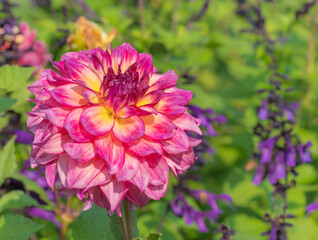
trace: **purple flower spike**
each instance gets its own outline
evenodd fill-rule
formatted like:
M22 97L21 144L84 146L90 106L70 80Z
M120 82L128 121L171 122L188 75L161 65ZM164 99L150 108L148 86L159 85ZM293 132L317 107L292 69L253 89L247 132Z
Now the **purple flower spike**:
M308 205L306 209L307 212L310 213L317 211L318 211L318 203L312 203Z
M269 110L267 106L267 102L264 100L262 100L261 106L258 111L258 116L260 120L264 120L268 119L269 115Z

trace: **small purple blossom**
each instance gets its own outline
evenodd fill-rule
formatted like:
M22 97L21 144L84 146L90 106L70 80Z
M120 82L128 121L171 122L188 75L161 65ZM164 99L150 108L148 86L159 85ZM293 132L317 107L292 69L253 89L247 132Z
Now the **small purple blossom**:
M29 216L34 217L35 217L49 221L53 223L59 228L61 228L61 224L60 223L57 219L54 212L44 209L36 207L32 207L26 210L26 211Z
M17 130L13 131L13 134L17 136L16 137L15 142L18 143L26 144L30 145L32 144L34 139L34 135L26 131L22 130Z
M216 219L224 212L218 207L216 200L228 202L232 201L231 197L225 194L218 195L205 191L198 190L194 190L189 193L201 202L206 203L211 207L211 210L205 211L196 210L193 206L189 205L185 198L183 194L178 194L176 198L172 201L170 205L171 209L175 215L182 217L182 215L185 219L186 224L190 225L195 222L198 226L200 232L210 232L206 226L204 219L206 218L210 220L210 222L215 223Z
M318 203L312 203L308 205L306 209L306 210L308 213L312 213L316 211L318 211Z
M267 103L264 99L261 104L261 106L258 110L258 115L259 119L264 120L268 119L269 115L269 110L267 106Z

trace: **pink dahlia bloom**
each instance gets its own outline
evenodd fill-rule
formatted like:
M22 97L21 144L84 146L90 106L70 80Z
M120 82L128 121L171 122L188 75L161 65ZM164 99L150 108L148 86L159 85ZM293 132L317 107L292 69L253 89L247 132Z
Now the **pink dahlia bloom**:
M199 141L188 136L185 131L191 131L201 134L199 127L200 121L189 114L185 106L192 97L192 92L176 88L177 76L172 70L162 75L155 73L151 55L138 52L128 44L124 44L112 51L97 49L78 53L72 52L63 55L61 61L51 62L60 74L50 69L43 71L40 78L28 87L35 97L32 101L37 104L29 114L27 126L35 135L31 156L31 166L45 165L46 179L52 188L57 180L61 181L63 191L77 194L79 199L86 202L84 209L90 208L93 202L107 210L112 214L115 210L121 216L120 203L123 199L141 206L147 204L150 199L158 200L166 194L170 169L176 177L191 166L195 158L193 148Z

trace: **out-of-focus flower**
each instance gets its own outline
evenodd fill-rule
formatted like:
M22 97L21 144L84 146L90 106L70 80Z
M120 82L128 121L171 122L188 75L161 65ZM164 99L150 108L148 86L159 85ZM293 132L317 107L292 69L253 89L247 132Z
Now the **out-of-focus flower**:
M214 128L213 124L222 124L226 123L226 119L224 116L215 114L213 109L203 109L194 105L189 105L189 108L193 116L201 120L202 136L199 136L194 133L190 133L193 138L202 141L199 145L194 147L195 155L198 157L187 173L181 176L178 185L174 186L174 192L176 196L170 203L170 208L174 214L180 217L184 217L186 224L191 224L196 223L200 232L209 232L209 230L206 226L205 219L209 219L211 223L215 223L217 219L223 212L217 205L217 201L224 201L228 203L232 202L231 196L224 194L216 194L202 190L193 190L188 187L188 181L195 180L200 180L200 176L197 172L198 168L204 166L206 163L206 157L215 154L214 148L211 145L209 138L218 135ZM197 209L189 204L186 198L190 198L198 200L201 205L208 205L211 209L207 211Z
M30 31L28 24L24 22L18 25L17 21L12 19L8 19L8 21L4 21L0 26L0 66L6 64L23 66L28 67L36 67L36 70L34 74L40 72L51 56L51 55L47 53L47 49L45 44L41 42L35 40L36 34L35 30Z
M114 29L107 33L99 26L95 23L86 19L86 18L82 16L78 18L75 24L75 29L67 39L67 43L69 47L72 51L86 50L90 50L99 47L104 50L109 47L111 43L117 35L117 31L118 30Z
M184 194L180 193L173 200L170 205L172 212L176 215L180 217L184 217L186 224L190 225L195 222L198 226L199 232L209 232L209 230L206 226L204 219L206 218L210 220L210 222L215 223L220 214L224 212L217 206L217 200L226 202L231 203L232 201L231 196L224 194L219 194L219 195L211 193L207 191L197 190L189 190L189 195L193 197L198 200L201 204L205 204L209 205L211 209L206 211L197 210L187 202Z
M196 118L200 119L201 121L201 127L203 127L202 136L198 138L203 142L194 148L195 154L198 157L195 163L201 166L205 164L207 156L210 156L216 153L210 142L208 138L211 137L217 136L218 134L215 130L213 125L222 124L222 125L226 123L227 121L226 117L222 115L215 115L214 110L210 108L206 109L203 109L197 106L193 105L188 105L192 115ZM196 138L197 140L198 136L194 133L190 133L191 135L189 136Z
M194 163L194 153L192 148L201 142L186 135L185 131L193 131L201 134L199 127L200 121L189 114L185 106L192 97L192 92L176 88L177 75L172 71L162 74L155 74L151 55L138 52L128 44L124 44L112 51L98 49L77 53L72 52L63 55L61 61L53 62L53 66L58 70L60 75L50 69L44 71L41 78L29 86L29 90L35 95L36 105L29 114L27 125L31 131L36 134L31 153L31 166L44 165L48 182L52 189L58 178L69 193L76 191L78 198L86 202L84 209L90 208L93 202L106 209L112 214L115 210L120 215L120 202L124 199L140 206L144 205L151 199L158 200L166 194L169 177L169 167L175 176L187 170Z
M17 143L21 143L31 145L34 139L34 135L26 131L22 130L15 130L14 129L13 134L17 136L16 137L15 142Z
M318 211L318 203L312 203L308 205L306 209L307 212L310 213L317 211Z
M235 232L225 225L223 223L221 227L217 232L221 232L222 234L222 238L221 236L220 240L230 240L233 238L231 237Z

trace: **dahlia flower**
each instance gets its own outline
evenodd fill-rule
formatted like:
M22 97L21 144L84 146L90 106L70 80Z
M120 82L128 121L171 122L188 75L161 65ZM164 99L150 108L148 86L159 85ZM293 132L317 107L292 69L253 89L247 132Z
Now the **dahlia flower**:
M157 200L165 196L169 179L169 169L177 176L188 169L193 163L195 158L193 148L201 141L189 137L186 132L191 131L201 134L199 127L200 121L189 114L185 106L192 97L192 92L176 88L177 75L172 71L159 75L153 65L151 55L138 52L128 44L123 44L116 49L108 50L95 49L79 53L71 52L62 56L61 61L51 62L59 73L49 69L43 71L40 78L28 87L35 97L32 101L37 104L28 115L27 125L35 135L31 153L31 166L44 165L48 183L52 189L57 179L62 183L60 188L71 193L76 193L79 199L86 202L84 210L89 209L93 202L106 209L112 214L116 211L121 217L120 203L123 199L140 206L147 204L150 199Z

